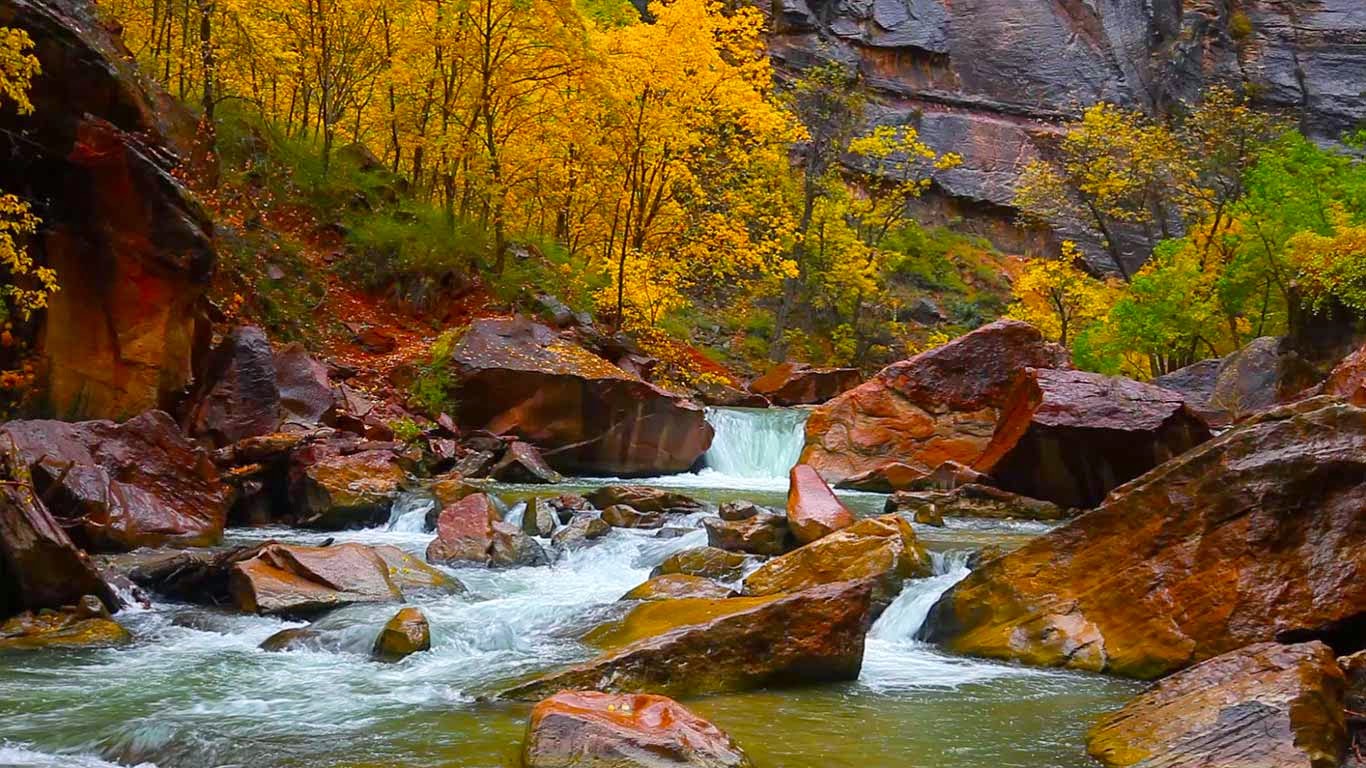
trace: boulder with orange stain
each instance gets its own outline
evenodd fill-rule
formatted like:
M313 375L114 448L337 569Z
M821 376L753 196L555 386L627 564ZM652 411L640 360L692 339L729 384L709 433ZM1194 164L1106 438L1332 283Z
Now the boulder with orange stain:
M753 393L764 396L776 406L814 405L826 402L859 384L861 380L859 370L852 368L818 368L800 363L781 363L750 383L749 390Z
M1015 375L1027 368L1070 368L1067 350L1045 341L1037 329L1018 321L1001 319L948 344L887 367L870 380L815 409L806 425L806 446L801 458L830 482L838 482L896 461L929 471L950 460L970 465L988 444Z
M228 578L229 590L235 605L240 611L270 615L304 616L355 603L400 602L404 597L391 578L389 568L385 561L369 547L353 543L324 547L306 547L271 543L260 548L250 557L231 564Z
M562 691L538 703L531 713L523 749L523 766L533 768L751 768L752 763L727 734L668 697L645 694L611 694L594 691Z
M807 544L829 534L853 524L855 519L852 513L841 503L827 484L813 468L800 463L790 471L786 513L789 529L798 544Z

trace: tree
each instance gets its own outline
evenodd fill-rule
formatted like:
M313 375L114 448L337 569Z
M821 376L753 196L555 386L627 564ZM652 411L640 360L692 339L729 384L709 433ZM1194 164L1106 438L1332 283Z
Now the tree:
M1070 348L1080 330L1090 325L1104 320L1111 308L1114 287L1085 272L1081 252L1072 241L1064 241L1060 258L1031 260L1012 286L1015 299L1009 310L1010 316L1033 324L1049 339Z
M57 290L57 276L52 269L37 265L23 246L23 240L35 233L38 223L28 204L16 196L0 192L0 269L5 274L0 286L0 319L7 323L29 320L33 313L46 307L49 296ZM39 62L32 53L33 43L24 31L0 26L0 109L13 108L21 115L32 114L33 106L28 97L28 91L32 78L39 73Z

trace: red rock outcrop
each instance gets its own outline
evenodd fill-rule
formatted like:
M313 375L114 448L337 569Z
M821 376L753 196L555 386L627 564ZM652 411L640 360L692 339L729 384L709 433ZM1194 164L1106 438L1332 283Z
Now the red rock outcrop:
M748 768L753 764L727 734L671 699L654 695L607 694L594 691L563 691L543 700L531 712L521 760L525 768L568 768L572 766L610 766L622 768Z
M786 513L788 526L793 536L799 544L807 544L829 534L853 524L855 519L851 512L840 502L827 484L812 467L799 463L790 471Z
M1066 507L1089 508L1099 505L1112 488L1133 479L1210 438L1210 432L1204 420L1186 406L1180 394L1135 381L1072 370L1029 369L1018 376L991 441L973 468L990 476L999 488Z
M1069 368L1067 351L1046 341L1034 327L1016 320L1002 320L983 327L948 344L887 367L864 384L815 409L806 425L806 446L801 458L830 482L838 482L896 460L929 471L950 460L970 465L989 443L1015 375L1027 368Z
M750 383L749 391L765 397L775 405L784 406L811 405L823 403L858 385L862 379L859 370L852 368L817 368L801 363L781 363Z
M1321 397L1263 413L1114 491L1104 505L1007 555L986 562L939 600L927 623L928 637L956 652L1152 679L1251 643L1288 638L1354 643L1366 609L1366 410Z
M475 320L456 345L449 362L459 381L454 394L459 403L457 419L461 428L485 429L498 434L515 435L539 447L551 466L564 473L642 476L688 471L709 446L713 434L700 406L668 393L597 356L545 326L520 318Z

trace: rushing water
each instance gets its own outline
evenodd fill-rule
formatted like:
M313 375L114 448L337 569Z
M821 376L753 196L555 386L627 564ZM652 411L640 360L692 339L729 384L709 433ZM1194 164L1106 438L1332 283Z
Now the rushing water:
M706 417L715 434L712 444L704 458L706 468L723 477L753 479L776 479L785 481L789 471L798 461L803 448L805 423L809 414L803 409L765 408L707 408Z
M480 702L480 697L511 681L591 654L576 637L625 611L618 597L647 578L651 568L673 552L706 543L703 530L668 540L644 531L615 530L593 547L566 554L551 567L452 571L470 590L463 596L421 596L414 600L432 623L433 648L392 665L370 661L365 651L394 606L353 606L327 616L328 642L320 649L272 653L257 648L271 634L297 623L171 603L124 611L119 618L137 637L133 646L117 649L0 656L0 765L30 768L230 768L377 768L381 766L479 768L517 766L528 706ZM731 733L761 768L888 768L904 766L968 768L1078 768L1089 765L1080 741L1090 718L1132 696L1134 685L1095 677L952 657L914 638L941 592L966 575L967 555L983 545L1015 546L1047 527L984 521L954 521L945 529L916 528L935 559L935 576L910 582L869 633L861 677L845 684L708 697L687 704ZM782 429L799 436L797 417L750 419L748 414L717 410L710 415L724 444L712 472L750 473L748 491L727 490L692 477L693 494L714 504L740 497L781 507L783 491L760 473L783 474L795 454L792 444L771 437ZM417 492L400 497L386 526L331 535L283 529L231 531L234 543L276 538L302 543L336 540L394 544L420 556L433 535L424 529L433 499ZM585 483L557 487L507 486L497 489L515 520L526 497L584 489ZM878 514L884 497L857 493L844 498L860 514ZM743 434L771 447L761 449L740 445Z

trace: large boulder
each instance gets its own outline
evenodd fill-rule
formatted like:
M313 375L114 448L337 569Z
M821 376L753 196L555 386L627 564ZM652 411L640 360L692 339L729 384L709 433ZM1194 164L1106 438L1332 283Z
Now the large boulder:
M444 508L437 519L437 535L427 549L426 557L429 562L446 565L483 565L491 567L505 567L548 564L548 557L538 543L519 528L502 521L500 513L490 497L481 493L466 497Z
M917 487L925 482L929 475L924 469L901 462L889 462L875 468L854 475L838 482L836 488L876 493L892 493Z
M1103 716L1088 734L1088 752L1108 768L1136 766L1215 766L1229 768L1337 768L1348 742L1343 717L1343 677L1330 648L1318 641L1288 646L1270 642L1255 644L1216 657L1167 678L1114 713Z
M1247 644L1279 638L1318 638L1349 643L1366 601L1366 452L1366 410L1321 397L1267 412L1180 456L1113 492L1106 504L1006 556L988 561L943 596L927 621L928 637L955 652L1152 679Z
M190 443L167 413L152 410L121 424L110 422L13 421L0 427L0 446L13 447L17 459L32 473L34 485L46 500L53 515L65 522L77 543L92 551L109 552L169 544L197 546L217 543L221 538L228 510L228 491L209 455Z
M1212 427L1226 427L1231 417L1229 413L1211 405L1211 400L1223 362L1223 358L1215 358L1201 361L1156 378L1152 382L1155 386L1180 394L1185 403L1205 420Z
M861 380L860 372L854 368L816 368L800 363L781 363L750 383L749 390L765 397L775 405L783 406L814 405L826 402L859 384Z
M700 406L666 392L599 357L547 327L522 318L475 320L453 348L449 362L458 382L454 395L459 404L457 419L461 427L515 435L539 447L552 467L564 473L622 476L646 476L687 471L709 447L713 434Z
M750 768L752 763L726 733L669 698L645 694L609 694L592 691L562 691L538 703L532 711L523 748L523 768Z
M379 448L349 453L332 452L323 446L296 452L292 459L294 466L289 492L298 525L327 531L370 526L387 520L394 499L409 476L393 450Z
M1340 362L1331 372L1323 384L1322 393L1348 400L1355 405L1366 406L1366 346L1363 346Z
M110 608L119 608L120 601L86 554L74 544L60 525L49 513L39 497L26 486L0 483L0 619L27 610L48 609L76 603L85 595L94 595Z
M874 585L873 602L875 612L885 608L900 593L905 580L929 576L932 570L930 559L908 523L897 515L865 519L786 554L768 561L744 579L744 594L753 596L802 591L818 585L849 581L870 580Z
M1299 392L1316 383L1321 377L1301 356L1294 351L1290 339L1262 336L1224 358L1221 363L1206 407L1217 413L1226 415L1226 421L1235 421L1266 410L1293 399Z
M32 115L0 110L0 188L34 203L34 212L43 222L41 235L28 244L37 262L55 270L62 289L52 296L35 346L46 360L46 402L64 418L121 418L168 405L192 379L192 361L207 347L202 305L215 265L211 219L191 198L173 172L183 161L206 157L196 145L196 119L140 74L134 58L85 1L16 0L0 5L0 26L22 29L33 39L42 71L31 87ZM185 170L196 177L210 178L214 170L208 163Z
M228 586L235 606L243 612L269 615L306 616L353 603L400 602L404 597L390 577L387 563L370 548L359 544L349 543L326 547L305 547L271 543L258 549L251 557L231 564Z
M819 474L810 466L799 464L790 471L786 511L787 522L793 536L799 544L806 544L853 524L855 519L852 513L842 504Z
M861 667L866 633L870 624L872 584L855 582L826 585L799 593L747 598L711 599L697 598L647 602L637 605L622 623L590 637L606 650L599 658L545 675L506 692L506 698L536 700L564 689L595 688L613 692L652 692L679 697L857 679Z
M814 410L806 426L806 445L801 459L832 483L899 461L929 471L950 460L969 465L976 460L990 440L1016 374L1027 368L1070 368L1067 351L1045 341L1037 329L1020 321L1002 320L983 327L948 344L887 367L870 380Z
M1091 508L1101 503L1109 491L1210 438L1209 426L1185 404L1180 394L1135 381L1072 370L1029 369L1018 376L994 435L973 468L991 476L996 487L1071 508Z
M793 540L787 519L783 516L765 512L760 512L743 520L731 521L718 518L708 518L703 521L707 533L709 546L730 551L765 556L780 555L792 548Z

